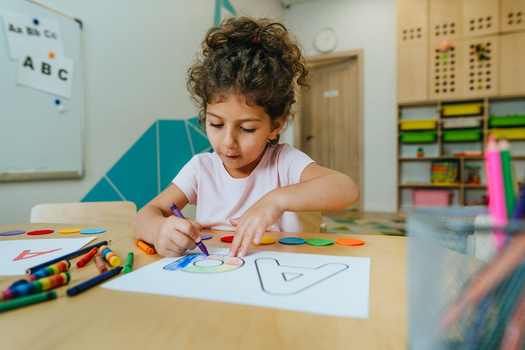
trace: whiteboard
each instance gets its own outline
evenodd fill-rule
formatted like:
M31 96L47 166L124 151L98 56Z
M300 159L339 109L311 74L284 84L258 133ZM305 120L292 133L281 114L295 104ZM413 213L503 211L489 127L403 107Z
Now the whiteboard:
M82 63L82 22L29 1L0 0L0 181L14 181L79 178L84 176L84 117ZM51 23L59 28L55 36L56 42L61 42L60 49L50 44L49 52L56 52L58 56L51 58L53 54L49 53L50 70L45 73L50 76L58 75L53 65L61 59L71 63L71 72L60 72L61 81L67 81L69 85L68 94L20 84L20 59L12 59L7 32L12 36L17 26L12 26L6 31L6 23L10 24L13 16L36 18L35 27L44 23ZM24 68L40 73L49 68L35 61L24 62ZM23 34L30 33L30 25L17 27L22 29Z

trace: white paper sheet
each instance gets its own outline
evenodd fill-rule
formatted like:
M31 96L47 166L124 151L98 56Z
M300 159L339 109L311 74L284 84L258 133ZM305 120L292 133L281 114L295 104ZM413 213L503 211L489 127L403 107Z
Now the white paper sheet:
M240 259L227 258L228 249L208 248L210 254L208 258L196 250L181 258L166 258L105 283L102 287L122 291L138 292L242 304L336 316L355 318L368 318L369 303L370 269L370 258L363 258L271 252L259 252Z
M53 239L37 239L0 241L0 275L4 276L13 275L25 275L25 270L29 268L77 250L92 241L96 237L87 237L85 238Z

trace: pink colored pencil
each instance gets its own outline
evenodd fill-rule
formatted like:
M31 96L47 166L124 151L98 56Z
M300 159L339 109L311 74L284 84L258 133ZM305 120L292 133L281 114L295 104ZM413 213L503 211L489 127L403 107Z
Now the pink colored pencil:
M489 204L489 213L491 214L493 227L504 227L507 223L507 215L505 195L503 179L503 175L500 151L497 147L495 138L491 135L488 136L487 148L485 152L485 165L488 176ZM495 247L499 252L503 247L506 240L504 231L499 230L494 230L493 235L493 239Z

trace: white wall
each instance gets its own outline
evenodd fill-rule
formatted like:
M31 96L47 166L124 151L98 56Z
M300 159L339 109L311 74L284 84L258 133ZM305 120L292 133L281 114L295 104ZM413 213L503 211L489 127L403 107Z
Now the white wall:
M49 202L76 202L82 199L85 195L146 130L156 119L185 119L196 115L196 110L190 101L186 86L186 72L200 46L205 32L213 23L216 0L151 0L147 1L129 0L37 0L42 4L79 19L83 22L85 118L85 162L86 176L79 180L0 183L0 225L28 222L31 207L35 204ZM256 16L282 17L283 9L278 0L230 0L237 13Z
M396 194L396 99L396 0L316 0L309 2L296 4L284 11L285 23L296 33L308 55L320 54L313 49L313 39L317 31L324 27L331 26L338 32L339 43L335 51L342 51L358 49L364 49L364 169L365 184L363 190L364 198L364 207L365 211L393 212L397 211Z

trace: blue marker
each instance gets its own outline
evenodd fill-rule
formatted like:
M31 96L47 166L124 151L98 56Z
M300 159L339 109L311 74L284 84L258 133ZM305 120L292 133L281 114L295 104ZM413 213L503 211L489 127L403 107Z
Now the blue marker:
M180 211L173 202L171 205L170 203L170 208L174 214L175 215L180 218L185 219L185 218ZM207 256L209 256L209 254L205 246L202 242L197 243L197 244L203 253Z

